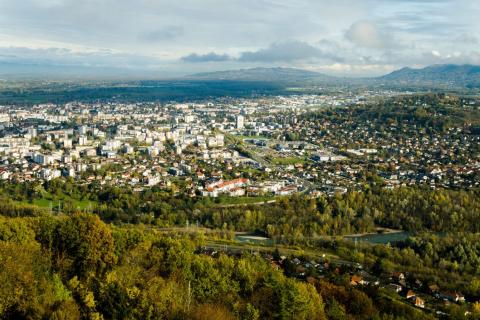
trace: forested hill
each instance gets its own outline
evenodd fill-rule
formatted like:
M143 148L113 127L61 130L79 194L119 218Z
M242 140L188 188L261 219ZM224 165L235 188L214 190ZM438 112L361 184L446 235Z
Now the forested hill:
M452 87L463 87L476 88L480 87L480 66L470 65L433 65L421 69L405 68L398 70L377 79L377 80L389 83L394 83L408 85L426 85Z

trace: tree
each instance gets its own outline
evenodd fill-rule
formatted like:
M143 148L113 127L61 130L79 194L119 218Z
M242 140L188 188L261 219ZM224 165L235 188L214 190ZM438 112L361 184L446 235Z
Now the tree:
M202 320L206 319L213 320L234 320L235 316L224 306L220 304L203 304L198 306L190 313L189 318L195 320Z
M115 248L111 228L104 223L96 216L89 214L76 214L72 216L63 218L52 231L52 241L47 241L50 237L44 236L39 240L43 240L42 244L46 249L51 249L56 267L62 272L66 272L69 277L76 275L82 277L91 272L96 273L101 273L107 270L114 265L117 259L114 252Z
M48 318L48 314L55 303L60 303L64 297L57 297L55 290L48 273L49 265L48 257L42 256L39 246L34 244L25 244L9 243L0 241L0 319L37 319Z
M326 314L328 317L328 319L335 320L342 320L347 318L345 307L339 303L333 298L327 305Z

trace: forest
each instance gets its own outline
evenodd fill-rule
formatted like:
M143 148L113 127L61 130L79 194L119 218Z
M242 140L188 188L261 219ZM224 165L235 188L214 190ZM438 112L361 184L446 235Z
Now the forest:
M2 183L0 209L0 319L435 319L434 315L413 307L381 287L369 286L358 288L351 285L349 279L356 271L340 261L357 262L379 279L387 279L395 272L403 270L414 280L422 281L424 287L434 283L447 290L462 290L469 302L480 301L480 247L478 241L480 204L477 191L439 190L417 187L408 187L389 190L374 188L327 197L311 198L300 196L281 197L274 203L252 206L226 207L209 199L194 199L153 188L140 193L114 187L74 186L70 180L54 180L44 183ZM357 244L343 238L345 234L373 232L380 226L410 231L413 235L406 240L389 245ZM254 232L275 240L272 248L262 247L263 255L248 249L211 251L212 245L239 246L234 240L234 231ZM322 251L339 257L334 261L325 261L332 265L329 272L321 275L315 269L303 274L292 261L317 259ZM474 318L480 315L480 305L473 304L453 305L441 307L452 319L462 319L468 310ZM62 207L42 207L35 204L46 195L62 199ZM183 232L188 221L194 226L190 232ZM89 207L80 208L75 205L88 201Z
M0 197L3 197L0 207L0 214L15 216L32 216L39 212L56 211L60 208L40 208L34 205L35 200L42 199L47 195L56 199L63 199L61 210L65 213L73 213L79 210L77 204L81 201L89 201L89 208L85 208L98 215L105 221L117 224L128 223L139 223L155 225L161 227L184 226L188 221L209 228L236 231L256 231L291 242L327 235L341 235L374 231L377 226L416 232L424 231L443 232L480 232L480 223L478 219L480 212L479 191L475 189L467 191L442 189L434 190L424 187L403 187L389 190L367 186L363 192L354 191L329 197L325 195L315 198L300 196L281 197L274 203L233 207L226 207L208 198L193 198L180 194L173 196L168 190L153 188L136 193L130 188L119 188L114 186L102 187L93 185L85 186L76 186L72 180L56 179L43 183L10 183L4 182L0 184Z
M205 244L208 236L200 234L168 236L154 229L137 226L119 227L105 224L96 215L77 213L67 216L42 215L35 217L1 218L0 241L0 318L5 319L347 319L432 319L434 318L403 303L393 301L379 289L372 288L368 294L343 283L341 278L329 280L312 277L305 281L288 276L288 272L273 268L269 262L260 256L246 252L235 255L221 254L209 255L199 252L198 248Z

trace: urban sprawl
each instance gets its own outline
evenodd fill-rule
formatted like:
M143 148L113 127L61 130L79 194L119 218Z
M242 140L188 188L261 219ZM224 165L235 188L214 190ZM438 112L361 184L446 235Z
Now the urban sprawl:
M194 197L245 196L278 196L299 193L311 195L342 193L361 189L364 174L374 168L383 181L385 189L406 185L426 185L432 188L444 187L463 188L478 186L479 161L477 157L468 154L474 145L478 144L479 136L470 134L461 127L453 127L440 134L432 134L413 124L385 123L380 130L376 121L366 120L348 121L339 117L337 122L318 116L318 111L329 109L347 113L350 107L361 106L374 100L379 96L395 96L395 92L356 94L283 96L242 99L226 98L199 103L91 103L43 104L32 107L12 106L0 106L0 122L3 135L0 139L0 179L19 182L39 180L46 181L61 177L68 177L85 184L97 183L101 185L130 186L139 191L154 186L169 188L177 185L177 191ZM475 105L477 101L467 101L467 105Z

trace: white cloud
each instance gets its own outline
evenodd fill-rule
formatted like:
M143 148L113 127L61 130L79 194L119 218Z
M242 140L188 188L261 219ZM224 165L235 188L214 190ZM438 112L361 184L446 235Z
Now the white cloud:
M474 51L462 52L458 51L446 52L442 53L436 50L431 51L422 54L418 61L421 61L420 65L433 64L469 64L480 65L480 51Z
M214 52L209 52L211 53L201 54L193 53L186 56L181 57L181 60L185 62L197 63L208 62L216 62L227 61L232 59L233 58L226 54L218 54Z
M380 32L376 25L371 22L367 21L357 21L350 26L350 28L346 31L345 36L348 40L352 41L355 44L360 47L371 48L377 49L384 48L386 43L385 35Z
M248 62L270 62L287 61L287 62L324 57L323 52L318 48L308 43L294 40L288 40L290 41L277 42L272 44L266 48L258 49L260 50L242 52L240 55L239 61Z

